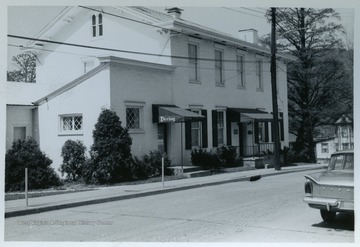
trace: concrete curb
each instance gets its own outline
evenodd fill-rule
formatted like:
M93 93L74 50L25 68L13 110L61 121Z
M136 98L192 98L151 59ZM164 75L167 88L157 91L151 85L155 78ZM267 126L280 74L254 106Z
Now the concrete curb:
M322 167L318 167L310 168L302 168L291 170L279 171L275 171L271 173L246 176L225 180L188 185L170 188L165 188L157 189L145 192L128 195L124 195L102 198L86 200L77 202L73 202L53 205L35 208L31 208L8 212L5 212L5 218L9 218L13 217L22 216L63 209L76 207L97 204L116 201L129 199L148 196L173 192L192 189L196 188L219 185L229 183L248 181L252 182L258 180L262 177L272 176L277 175L298 172L309 170L315 170L322 169Z

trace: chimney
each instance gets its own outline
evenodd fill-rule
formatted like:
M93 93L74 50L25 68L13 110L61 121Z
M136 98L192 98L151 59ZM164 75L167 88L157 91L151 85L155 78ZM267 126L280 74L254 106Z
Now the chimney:
M245 29L243 30L238 30L239 33L238 38L244 41L255 44L258 44L258 31L254 29Z
M166 9L168 14L169 14L175 18L178 19L180 19L182 11L184 10L176 7L174 7L172 8Z

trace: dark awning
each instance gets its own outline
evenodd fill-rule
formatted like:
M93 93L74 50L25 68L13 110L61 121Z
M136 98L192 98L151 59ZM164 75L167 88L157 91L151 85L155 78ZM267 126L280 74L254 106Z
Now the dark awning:
M269 113L257 109L243 108L230 108L230 110L240 113L240 120L241 122L245 122L250 121L255 119L260 120L269 120L267 121L273 120L273 115Z
M198 121L205 117L204 116L178 107L174 105L153 105L153 122L156 123L172 123L177 122L194 121Z

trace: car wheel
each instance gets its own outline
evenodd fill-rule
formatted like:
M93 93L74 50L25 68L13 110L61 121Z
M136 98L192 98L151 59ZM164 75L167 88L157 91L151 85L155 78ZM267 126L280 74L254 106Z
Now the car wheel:
M334 221L336 214L336 212L332 212L324 210L320 210L321 216L324 221L328 223L330 223Z

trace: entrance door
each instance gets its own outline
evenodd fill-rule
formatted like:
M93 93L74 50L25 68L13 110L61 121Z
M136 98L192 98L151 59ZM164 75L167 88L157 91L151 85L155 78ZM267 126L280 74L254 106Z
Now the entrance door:
M232 146L239 147L239 127L237 122L232 122L231 125L231 138Z

